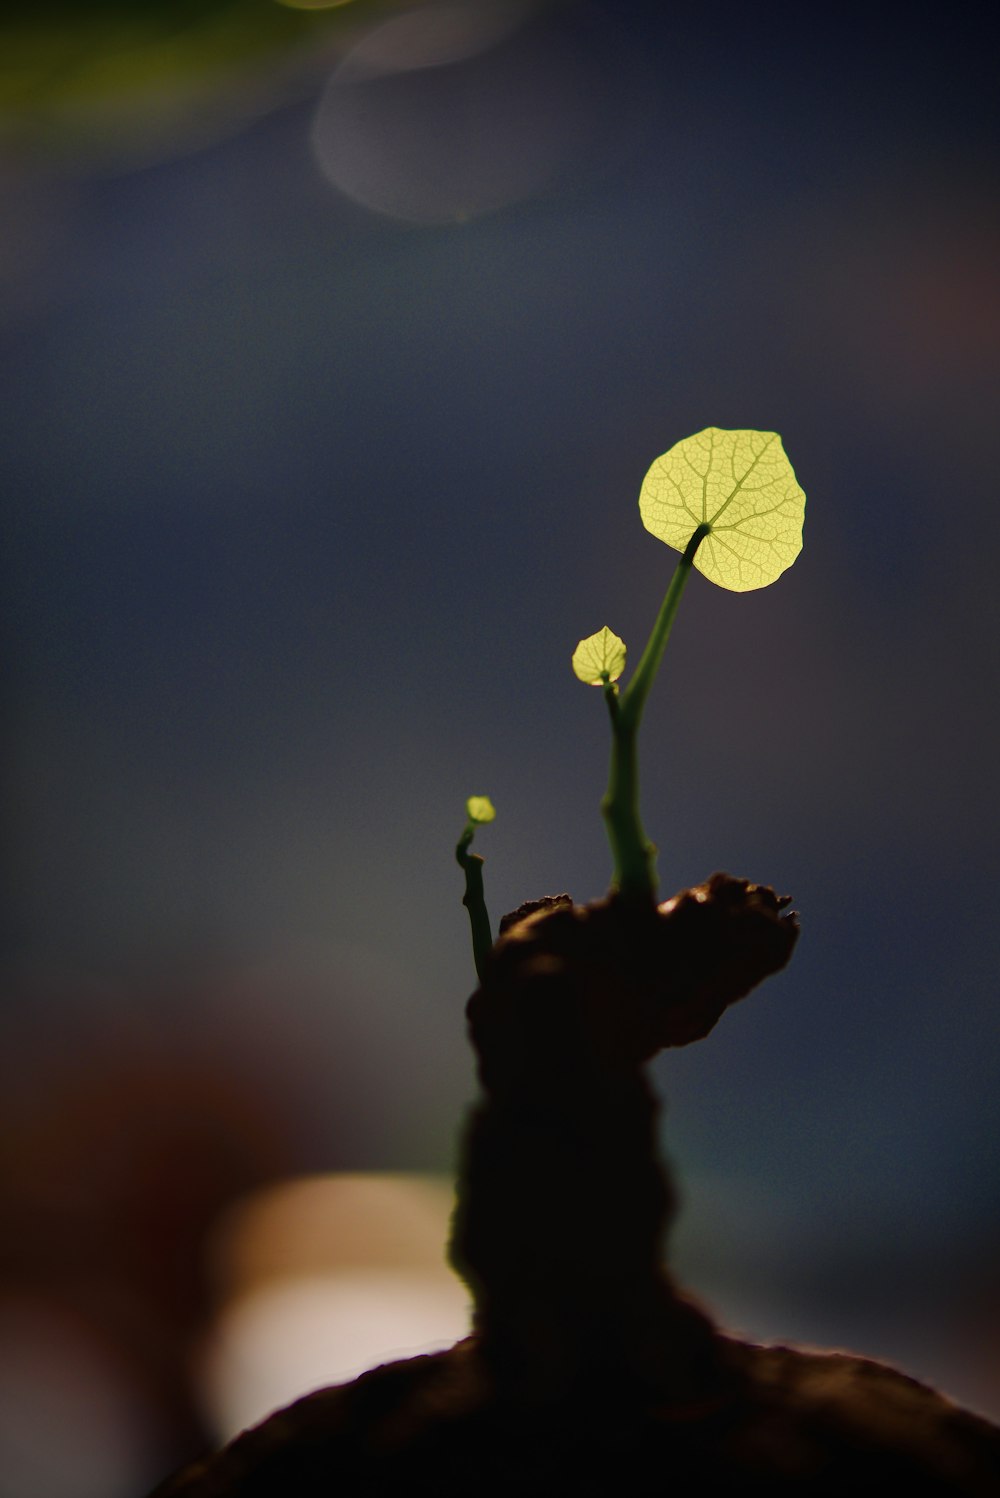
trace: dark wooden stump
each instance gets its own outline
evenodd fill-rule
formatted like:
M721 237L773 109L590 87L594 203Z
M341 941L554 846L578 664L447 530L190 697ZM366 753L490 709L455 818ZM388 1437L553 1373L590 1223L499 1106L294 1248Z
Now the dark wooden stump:
M886 1491L896 1482L906 1494L972 1494L1000 1498L1000 1430L890 1367L849 1355L757 1346L728 1337L675 1287L663 1265L676 1198L656 1151L657 1105L642 1068L659 1049L705 1036L728 1006L789 960L798 923L773 891L718 875L661 906L625 906L613 899L578 908L565 896L523 907L506 920L468 1014L484 1096L467 1125L450 1254L474 1297L473 1334L445 1353L394 1363L301 1400L157 1490L156 1498L322 1498L395 1494L520 1498L544 1494L671 1494Z

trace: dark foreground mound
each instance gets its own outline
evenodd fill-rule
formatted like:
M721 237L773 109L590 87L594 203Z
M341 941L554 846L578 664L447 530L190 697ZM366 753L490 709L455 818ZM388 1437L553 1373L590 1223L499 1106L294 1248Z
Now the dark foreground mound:
M474 1299L473 1335L442 1354L394 1363L300 1401L160 1488L155 1498L375 1498L421 1494L444 1498L532 1498L536 1495L698 1495L751 1493L958 1495L1000 1498L1000 1430L890 1367L848 1355L752 1345L727 1337L677 1290L663 1264L676 1197L658 1155L657 1106L642 1065L660 1049L701 1039L729 1006L787 963L799 931L786 899L763 887L718 874L658 907L608 900L577 907L566 895L525 906L506 919L467 1012L484 1095L466 1125L450 1254Z

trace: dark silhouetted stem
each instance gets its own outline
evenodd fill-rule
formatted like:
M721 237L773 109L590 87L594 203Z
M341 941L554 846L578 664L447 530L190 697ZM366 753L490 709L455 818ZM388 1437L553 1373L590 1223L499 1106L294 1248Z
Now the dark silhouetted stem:
M475 832L475 824L470 821L466 826L456 848L456 859L465 874L466 888L462 902L469 914L471 929L474 961L478 978L482 981L485 969L485 964L492 945L492 935L488 912L485 901L482 870L484 860L480 856L469 852L470 845Z

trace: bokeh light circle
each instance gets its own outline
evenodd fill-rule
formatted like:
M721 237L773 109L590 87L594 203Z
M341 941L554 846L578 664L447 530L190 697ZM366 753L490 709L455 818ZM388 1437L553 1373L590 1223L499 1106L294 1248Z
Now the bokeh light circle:
M412 223L434 224L464 221L538 194L559 174L592 129L588 58L522 0L461 0L425 5L376 26L362 36L337 67L322 96L312 131L313 150L324 175L344 194L374 211Z

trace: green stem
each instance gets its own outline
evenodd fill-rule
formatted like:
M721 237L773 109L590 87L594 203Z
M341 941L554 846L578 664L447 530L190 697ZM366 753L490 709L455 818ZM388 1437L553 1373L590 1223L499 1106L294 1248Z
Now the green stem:
M615 684L606 682L604 691L612 726L612 739L608 788L601 805L614 858L613 886L623 898L633 900L651 898L656 894L655 847L646 837L641 825L638 795L637 731L625 720Z
M462 903L467 908L470 920L475 968L480 982L484 981L486 962L493 943L489 917L485 901L482 870L484 861L481 856L469 852L476 824L469 820L456 847L456 859L465 874L466 888Z
M655 900L657 885L655 863L656 849L643 832L639 810L637 740L639 727L647 696L658 669L698 547L711 529L707 524L697 526L673 574L652 631L632 681L620 698L613 684L605 681L604 692L611 718L612 742L608 788L601 806L614 859L613 887L627 900Z

